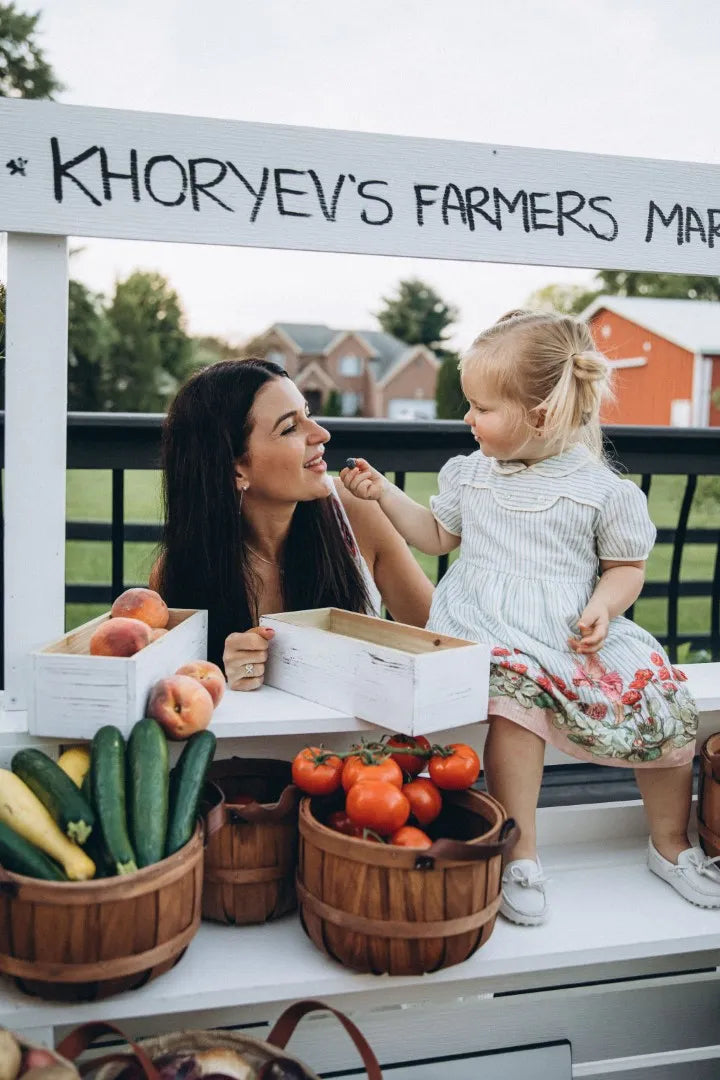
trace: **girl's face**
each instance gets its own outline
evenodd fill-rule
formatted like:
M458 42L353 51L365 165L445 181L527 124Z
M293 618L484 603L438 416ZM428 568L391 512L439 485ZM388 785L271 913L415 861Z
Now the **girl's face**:
M470 428L485 456L505 460L521 459L529 454L531 445L533 451L537 451L532 438L522 420L522 412L519 405L500 396L493 384L483 373L479 366L471 364L461 373L461 382L464 395L470 405L463 419Z
M253 427L249 437L247 453L236 464L236 482L239 490L248 485L248 497L284 502L308 501L328 496L329 490L326 477L327 466L323 458L325 445L330 437L329 432L314 421L308 414L308 407L303 395L291 379L278 376L265 384L257 393L250 416Z

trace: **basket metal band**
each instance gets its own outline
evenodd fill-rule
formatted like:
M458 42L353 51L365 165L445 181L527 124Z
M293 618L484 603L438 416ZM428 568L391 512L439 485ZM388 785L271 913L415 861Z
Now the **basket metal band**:
M298 877L296 887L299 901L317 916L339 927L355 932L383 938L419 939L452 937L477 929L495 916L501 903L501 893L481 910L459 918L426 922L374 919L336 909L318 898L307 890Z
M83 963L70 963L24 960L0 953L0 970L6 974L28 980L76 983L108 980L129 976L163 963L182 952L193 938L201 921L197 917L187 928L169 940L149 950L128 956Z

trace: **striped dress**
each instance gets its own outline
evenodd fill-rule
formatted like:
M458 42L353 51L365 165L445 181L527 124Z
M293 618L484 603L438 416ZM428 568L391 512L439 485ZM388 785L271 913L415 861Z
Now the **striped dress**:
M428 626L435 631L486 643L492 646L489 715L503 715L577 758L607 764L636 767L680 765L692 759L697 728L697 710L681 671L673 667L657 641L646 631L625 617L612 618L605 642L596 654L577 655L568 647L568 638L578 636L577 621L597 585L598 559L635 561L647 559L656 537L643 492L630 480L623 479L578 443L562 453L529 466L484 457L482 451L449 460L439 474L439 494L431 499L431 511L446 531L462 537L460 555L435 590Z

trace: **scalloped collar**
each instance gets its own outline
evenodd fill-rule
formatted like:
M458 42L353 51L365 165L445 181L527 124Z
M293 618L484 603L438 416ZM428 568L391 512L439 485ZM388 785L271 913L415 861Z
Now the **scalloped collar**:
M528 465L520 461L492 459L491 472L502 475L513 475L523 473L530 473L534 475L561 477L571 474L587 463L590 457L590 452L583 443L574 445L561 453Z

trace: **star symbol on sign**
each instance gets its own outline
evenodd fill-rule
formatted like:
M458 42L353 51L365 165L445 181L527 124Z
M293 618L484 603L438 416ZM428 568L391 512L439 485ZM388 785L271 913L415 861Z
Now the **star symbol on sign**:
M25 168L28 163L27 159L20 156L15 159L11 159L6 163L6 167L10 170L11 175L15 175L19 174L23 176L26 176Z

